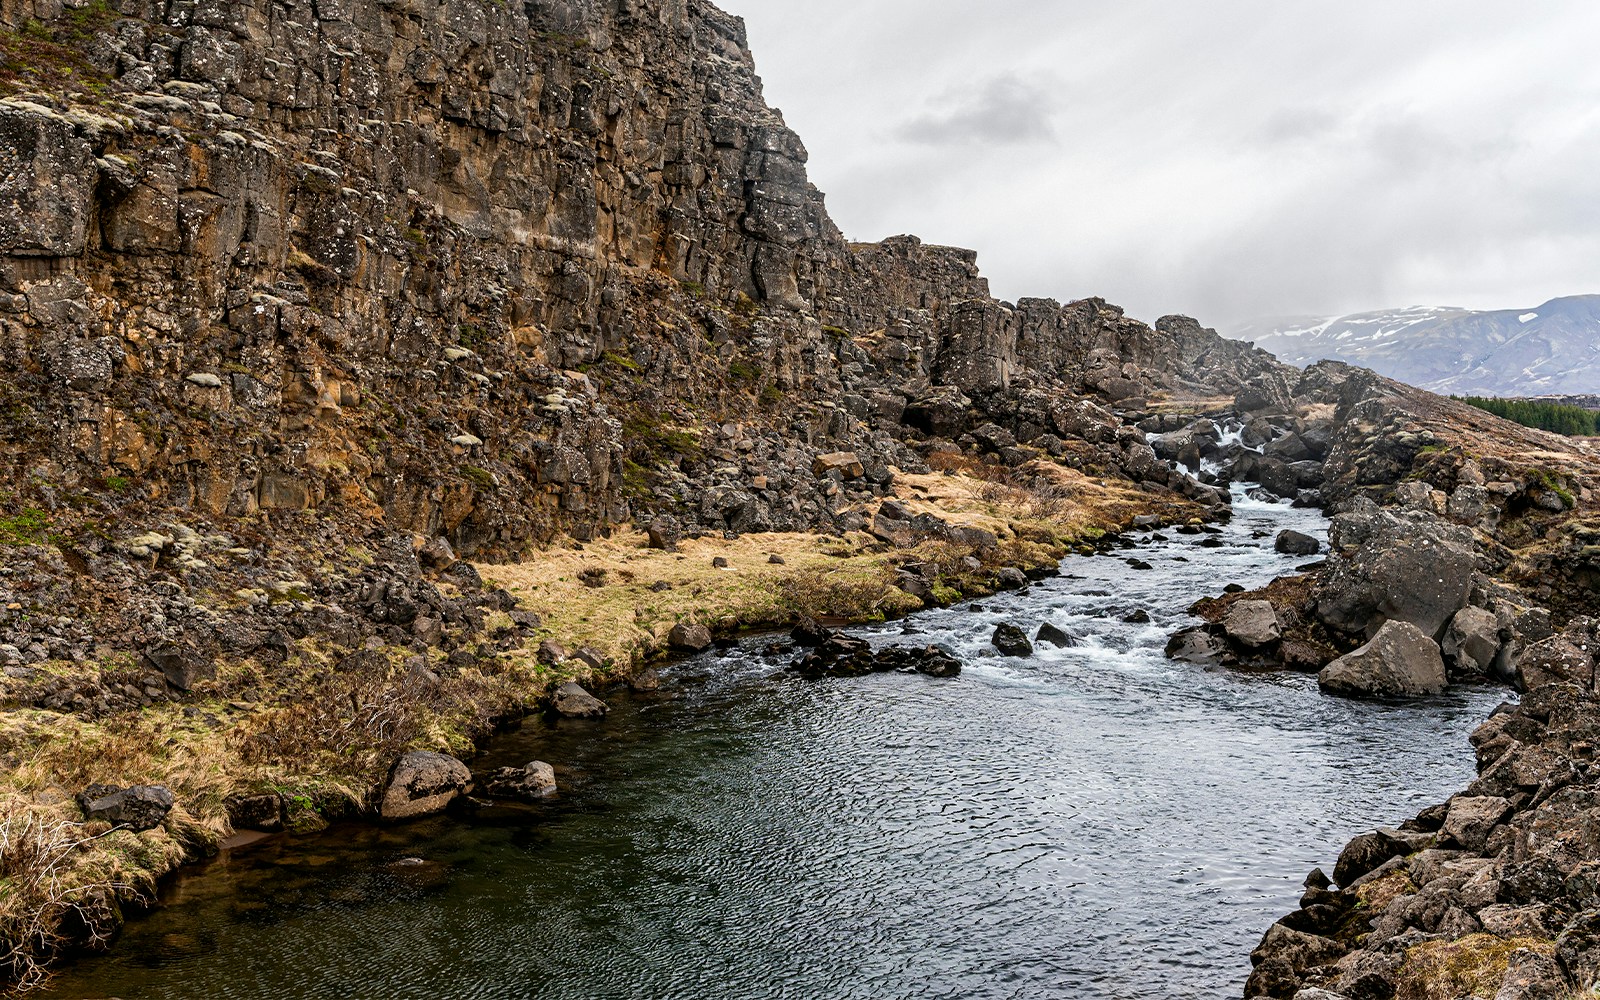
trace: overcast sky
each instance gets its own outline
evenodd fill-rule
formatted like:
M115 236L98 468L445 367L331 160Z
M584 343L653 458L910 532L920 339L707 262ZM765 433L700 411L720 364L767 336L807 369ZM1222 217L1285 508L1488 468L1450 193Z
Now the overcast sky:
M1145 320L1180 311L1221 327L1278 314L1331 314L1411 304L1522 308L1559 295L1600 291L1600 3L1586 0L985 0L720 0L745 18L768 98L808 144L811 175L849 238L867 241L910 231L930 242L971 246L999 296L1105 297Z

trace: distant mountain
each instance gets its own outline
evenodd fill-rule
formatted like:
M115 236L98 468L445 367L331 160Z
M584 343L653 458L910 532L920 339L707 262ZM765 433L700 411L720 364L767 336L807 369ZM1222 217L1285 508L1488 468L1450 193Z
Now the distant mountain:
M1600 393L1600 294L1557 298L1536 308L1487 311L1421 306L1332 318L1282 317L1258 321L1226 335L1251 342L1290 363L1303 366L1324 359L1347 361L1437 393L1519 396Z

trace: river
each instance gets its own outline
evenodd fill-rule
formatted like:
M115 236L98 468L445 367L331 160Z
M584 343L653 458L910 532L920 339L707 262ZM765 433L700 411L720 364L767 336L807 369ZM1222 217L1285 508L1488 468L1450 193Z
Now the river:
M82 998L510 998L700 1000L905 1000L931 998L1175 1000L1240 996L1251 949L1271 922L1294 908L1307 871L1330 866L1351 835L1404 818L1460 789L1473 774L1467 735L1507 693L1480 687L1396 705L1323 698L1312 676L1212 670L1166 661L1161 649L1196 597L1263 584L1301 561L1272 552L1272 534L1287 526L1326 538L1319 513L1253 501L1240 494L1220 549L1178 534L1128 553L1154 566L1140 572L1118 557L1070 558L1058 580L857 633L879 642L947 642L967 664L955 680L896 675L808 683L786 674L760 641L675 666L663 693L615 696L604 723L536 722L498 740L476 769L542 758L555 764L564 791L544 806L496 808L384 830L351 825L314 838L272 840L177 877L152 916L132 922L114 953L67 968L50 996ZM1033 630L1047 620L1083 639L1075 649L1041 648L1032 659L1003 659L987 643L1001 620Z

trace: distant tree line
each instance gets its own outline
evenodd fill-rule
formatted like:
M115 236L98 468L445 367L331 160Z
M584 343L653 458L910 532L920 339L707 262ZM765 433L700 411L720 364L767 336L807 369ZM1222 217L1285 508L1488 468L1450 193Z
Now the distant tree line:
M1600 436L1600 414L1577 406L1521 399L1470 397L1455 397L1473 406L1522 425L1569 436Z

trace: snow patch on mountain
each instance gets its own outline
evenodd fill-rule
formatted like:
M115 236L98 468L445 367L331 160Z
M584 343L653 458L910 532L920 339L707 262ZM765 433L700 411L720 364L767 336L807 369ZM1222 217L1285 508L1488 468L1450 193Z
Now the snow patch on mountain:
M1534 309L1479 311L1454 307L1416 306L1337 317L1280 317L1247 324L1224 335L1252 342L1292 364L1305 365L1328 358L1372 368L1380 373L1440 393L1495 395L1580 394L1600 392L1600 295L1580 295L1552 300Z

